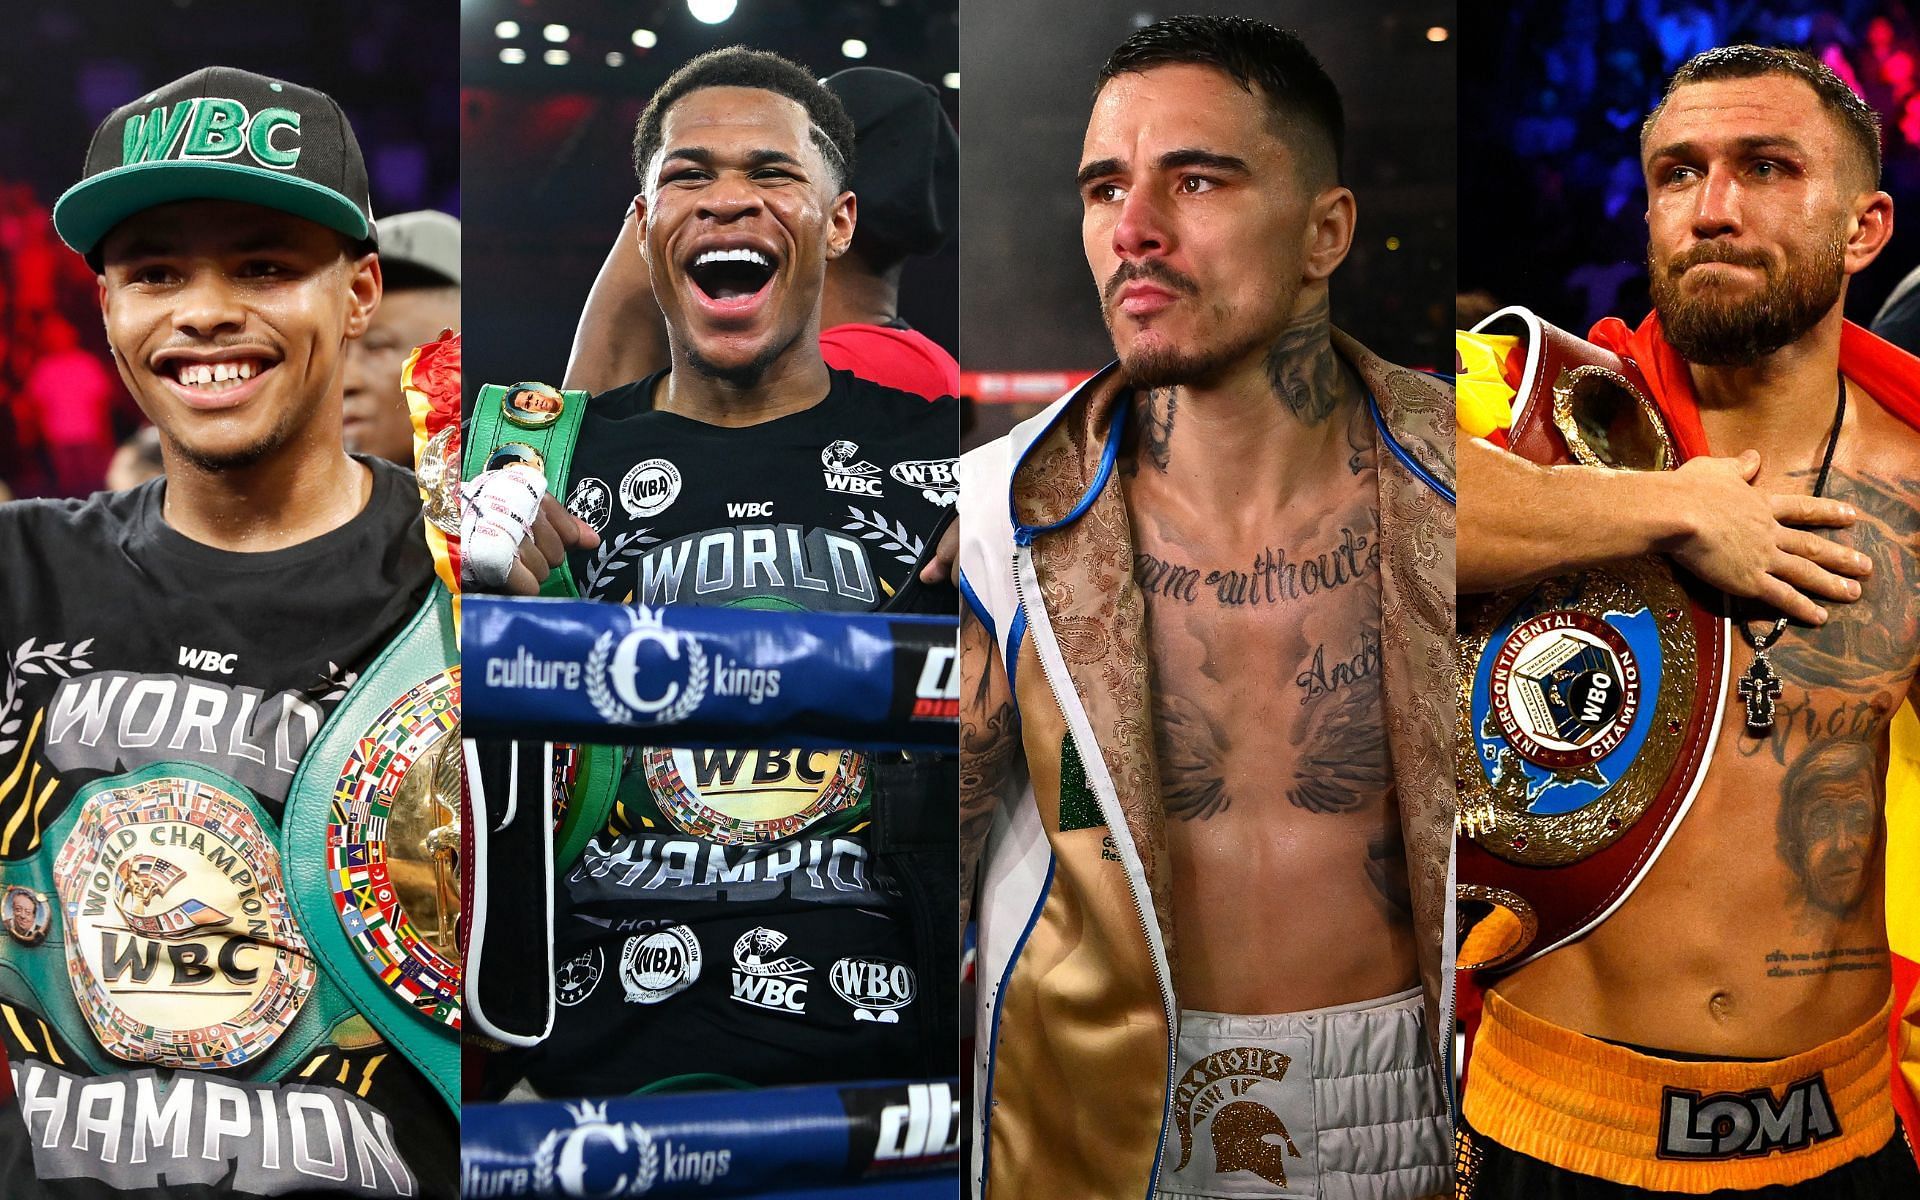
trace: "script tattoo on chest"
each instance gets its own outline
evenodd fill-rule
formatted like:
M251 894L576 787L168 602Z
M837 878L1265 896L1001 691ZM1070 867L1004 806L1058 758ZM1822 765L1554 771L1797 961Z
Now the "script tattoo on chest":
M1225 607L1251 607L1290 604L1349 585L1378 571L1380 550L1373 529L1357 530L1343 524L1339 545L1303 555L1286 546L1271 546L1256 554L1245 570L1205 568L1138 550L1134 557L1135 578L1147 595L1191 605L1210 603Z
M1199 669L1156 661L1155 741L1167 814L1183 820L1213 818L1267 779L1294 807L1315 814L1352 812L1385 791L1390 783L1380 686L1378 530L1368 513L1328 523L1339 530L1337 543L1315 552L1273 546L1257 555L1250 571L1199 567L1143 551L1135 555L1135 575L1148 596L1150 621L1165 621L1208 649L1210 662L1233 664ZM1297 607L1300 634L1279 661L1266 661L1225 643L1236 636L1227 616L1207 617L1203 611L1253 608L1262 605ZM1279 718L1277 726L1234 725L1231 695ZM1280 774L1244 765L1252 753L1285 766Z

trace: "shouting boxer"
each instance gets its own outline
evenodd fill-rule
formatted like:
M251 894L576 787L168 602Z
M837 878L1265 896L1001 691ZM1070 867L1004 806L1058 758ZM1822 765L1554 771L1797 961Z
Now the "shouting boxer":
M1431 1196L1450 1181L1447 1120L1437 1059L1447 852L1453 816L1445 730L1451 718L1451 392L1432 379L1385 363L1330 325L1329 282L1352 246L1357 200L1339 181L1344 119L1335 85L1295 35L1244 18L1180 17L1140 29L1102 68L1078 170L1084 249L1119 361L1005 437L962 459L962 877L979 881L978 1172L988 1196Z
M854 128L839 100L802 67L772 53L735 47L698 56L674 73L652 96L634 132L638 242L668 331L670 366L573 407L580 394L514 387L496 403L581 423L564 478L547 480L570 499L571 515L549 498L517 561L497 564L479 586L529 594L561 559L580 595L608 602L844 613L903 607L921 587L953 503L958 404L901 392L826 366L819 341L827 264L848 252L856 224ZM622 1094L642 1088L776 1084L951 1074L958 951L952 924L953 855L937 854L926 871L904 869L890 836L917 823L952 838L952 792L924 785L892 755L780 747L729 749L637 749L627 761L616 802L576 860L560 863L555 933L557 1019L540 1044L494 1056L484 1088L554 1096ZM884 996L863 983L862 964L881 964L893 982ZM526 429L526 411L502 412L502 419ZM496 481L483 476L468 486L489 495Z

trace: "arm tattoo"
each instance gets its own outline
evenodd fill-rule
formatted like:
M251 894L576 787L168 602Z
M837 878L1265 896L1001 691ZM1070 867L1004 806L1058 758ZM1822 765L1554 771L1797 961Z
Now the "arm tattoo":
M1330 307L1324 295L1308 313L1284 330L1267 353L1266 370L1272 392L1297 419L1310 426L1321 424L1349 398L1351 387L1330 342Z
M1314 813L1338 813L1354 811L1370 798L1383 794L1390 782L1379 687L1365 686L1335 689L1306 724L1305 744L1296 748L1292 783L1287 790L1288 799L1296 806Z
M1231 802L1224 780L1223 761L1228 748L1225 732L1196 704L1182 695L1164 694L1155 698L1156 740L1164 801L1168 816L1188 820L1196 818L1204 820L1224 811Z
M964 604L961 617L961 662L964 697L960 735L960 904L962 928L970 918L979 866L996 806L1013 798L1022 750L1016 709L1006 687L1006 677L990 633Z
M1398 827L1376 834L1368 843L1367 875L1370 882L1385 902L1388 916L1402 920L1409 919L1413 913L1404 841Z
M1849 916L1867 897L1872 857L1877 851L1881 802L1876 778L1878 757L1872 742L1832 739L1818 741L1797 758L1784 777L1777 821L1777 854L1799 882L1793 899L1834 917Z

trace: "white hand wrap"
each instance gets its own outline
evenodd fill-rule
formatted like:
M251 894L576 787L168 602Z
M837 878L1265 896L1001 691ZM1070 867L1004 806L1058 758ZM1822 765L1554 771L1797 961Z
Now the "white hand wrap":
M482 473L461 485L463 496L461 543L463 583L482 588L497 588L506 585L520 545L537 514L547 481L541 471L527 464L516 463Z

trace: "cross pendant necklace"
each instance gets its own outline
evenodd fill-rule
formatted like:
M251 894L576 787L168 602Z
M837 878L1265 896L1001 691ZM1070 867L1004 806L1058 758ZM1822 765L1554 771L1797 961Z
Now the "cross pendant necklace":
M1778 616L1763 632L1756 634L1745 617L1740 618L1740 630L1754 653L1753 662L1738 684L1738 693L1745 705L1745 721L1749 733L1758 737L1771 733L1775 717L1775 702L1781 693L1782 684L1768 657L1768 652L1783 634L1788 624L1787 617ZM1838 379L1836 411L1812 494L1816 498L1823 496L1828 480L1846 408L1845 380L1842 374Z

